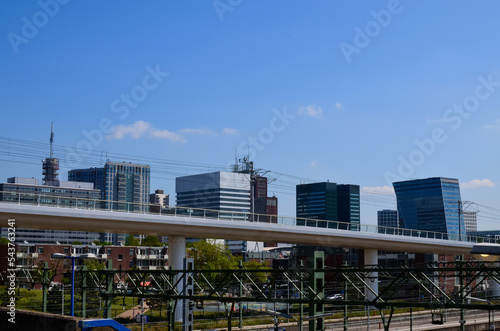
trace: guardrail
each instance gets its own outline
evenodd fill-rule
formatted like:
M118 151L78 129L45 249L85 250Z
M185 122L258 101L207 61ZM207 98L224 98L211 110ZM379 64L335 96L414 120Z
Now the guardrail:
M281 225L300 226L371 233L446 240L460 241L476 243L482 242L495 243L495 238L490 238L428 231L403 228L385 227L381 226L334 221L283 216L234 211L205 209L177 206L164 206L153 204L145 204L130 202L102 200L76 197L69 197L62 195L53 195L0 191L0 203L10 203L24 205L47 206L51 207L87 210L99 210L113 212L118 212L161 215L166 215L182 217L223 220L262 223L270 223Z

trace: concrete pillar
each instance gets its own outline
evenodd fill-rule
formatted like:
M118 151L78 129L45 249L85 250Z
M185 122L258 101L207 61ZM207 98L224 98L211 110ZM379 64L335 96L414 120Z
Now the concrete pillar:
M378 272L374 271L367 274L365 281L368 286L365 290L365 294L367 298L371 301L375 299L378 294ZM370 268L374 266L378 266L378 249L364 249L364 260L365 268Z
M175 270L184 270L184 259L186 256L186 246L185 237L179 236L169 236L168 255L168 264ZM183 304L182 300L178 300L175 315L175 322L182 322L183 318ZM183 282L178 282L177 289L178 293L181 293L183 289ZM175 281L176 281L180 278L176 278Z
M489 278L488 283L487 294L487 298L488 300L492 299L496 299L500 297L500 284L495 280L490 277ZM491 265L496 268L500 267L500 262L495 262Z

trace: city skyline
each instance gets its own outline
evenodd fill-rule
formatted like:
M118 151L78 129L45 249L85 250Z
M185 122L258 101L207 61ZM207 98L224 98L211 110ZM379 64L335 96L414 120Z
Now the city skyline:
M478 230L498 229L500 197L497 144L500 134L500 70L496 56L500 47L495 42L500 4L445 1L438 3L403 1L374 1L370 3L255 1L217 7L213 1L201 1L196 4L156 2L124 5L114 0L101 5L49 0L32 3L9 3L0 15L0 32L4 37L0 43L2 103L5 126L0 139L0 183L11 177L41 177L41 159L49 156L50 121L54 121L55 157L60 158L60 179L66 179L67 170L102 166L111 154L112 161L140 162L134 157L158 160L151 181L151 190L162 189L173 195L175 177L226 169L237 159L248 154L257 167L275 172L268 192L280 198L279 214L293 215L295 210L295 184L329 181L361 186L361 223L376 224L378 210L396 208L391 182L418 178L449 177L460 179L462 198L497 210L478 208ZM39 154L30 153L34 145L21 147L15 139L39 143Z

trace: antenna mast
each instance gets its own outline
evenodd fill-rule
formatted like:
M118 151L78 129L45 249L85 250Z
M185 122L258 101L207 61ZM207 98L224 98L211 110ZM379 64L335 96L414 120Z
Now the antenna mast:
M53 122L51 122L51 127L50 144L50 157L52 160L53 156L53 143L54 139L53 126Z

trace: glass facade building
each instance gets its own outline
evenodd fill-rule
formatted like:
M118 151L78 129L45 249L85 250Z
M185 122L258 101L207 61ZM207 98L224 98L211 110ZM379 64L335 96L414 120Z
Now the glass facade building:
M94 183L95 188L100 190L101 194L101 200L111 201L105 203L105 208L121 210L138 211L147 211L150 197L150 167L146 165L127 163L107 162L103 168L76 169L68 171L68 179L72 181Z
M296 186L296 214L297 218L304 218L331 221L337 221L343 223L351 223L350 229L355 230L360 229L354 225L360 223L360 190L358 185L343 184L339 184L328 182L320 182L322 183L302 184ZM326 222L319 222L318 226L326 227ZM305 222L298 220L298 224Z
M337 184L329 182L322 182L320 183L302 184L296 186L296 218L302 218L315 219L331 221L338 221L337 208Z
M103 200L101 207L106 209L136 212L149 212L150 186L150 166L139 164L112 162L108 162L101 168L76 169L68 171L68 179L72 181L93 183L95 188L100 190L100 199ZM103 233L101 236L101 241L113 243L115 245L125 243L126 234Z
M463 214L461 211L461 199L459 183L458 179L435 177L425 179L395 182L393 184L397 200L398 212L401 226L406 228L446 233L450 236L454 236L465 235L465 230Z
M248 217L243 213L249 213L251 209L251 197L250 175L243 173L218 171L217 172L186 176L176 178L176 206L183 207L209 209L219 211L222 218L226 217L229 219L240 219L244 220ZM232 252L240 252L248 250L246 241L236 240L226 240L226 244ZM236 214L232 212L241 212Z

